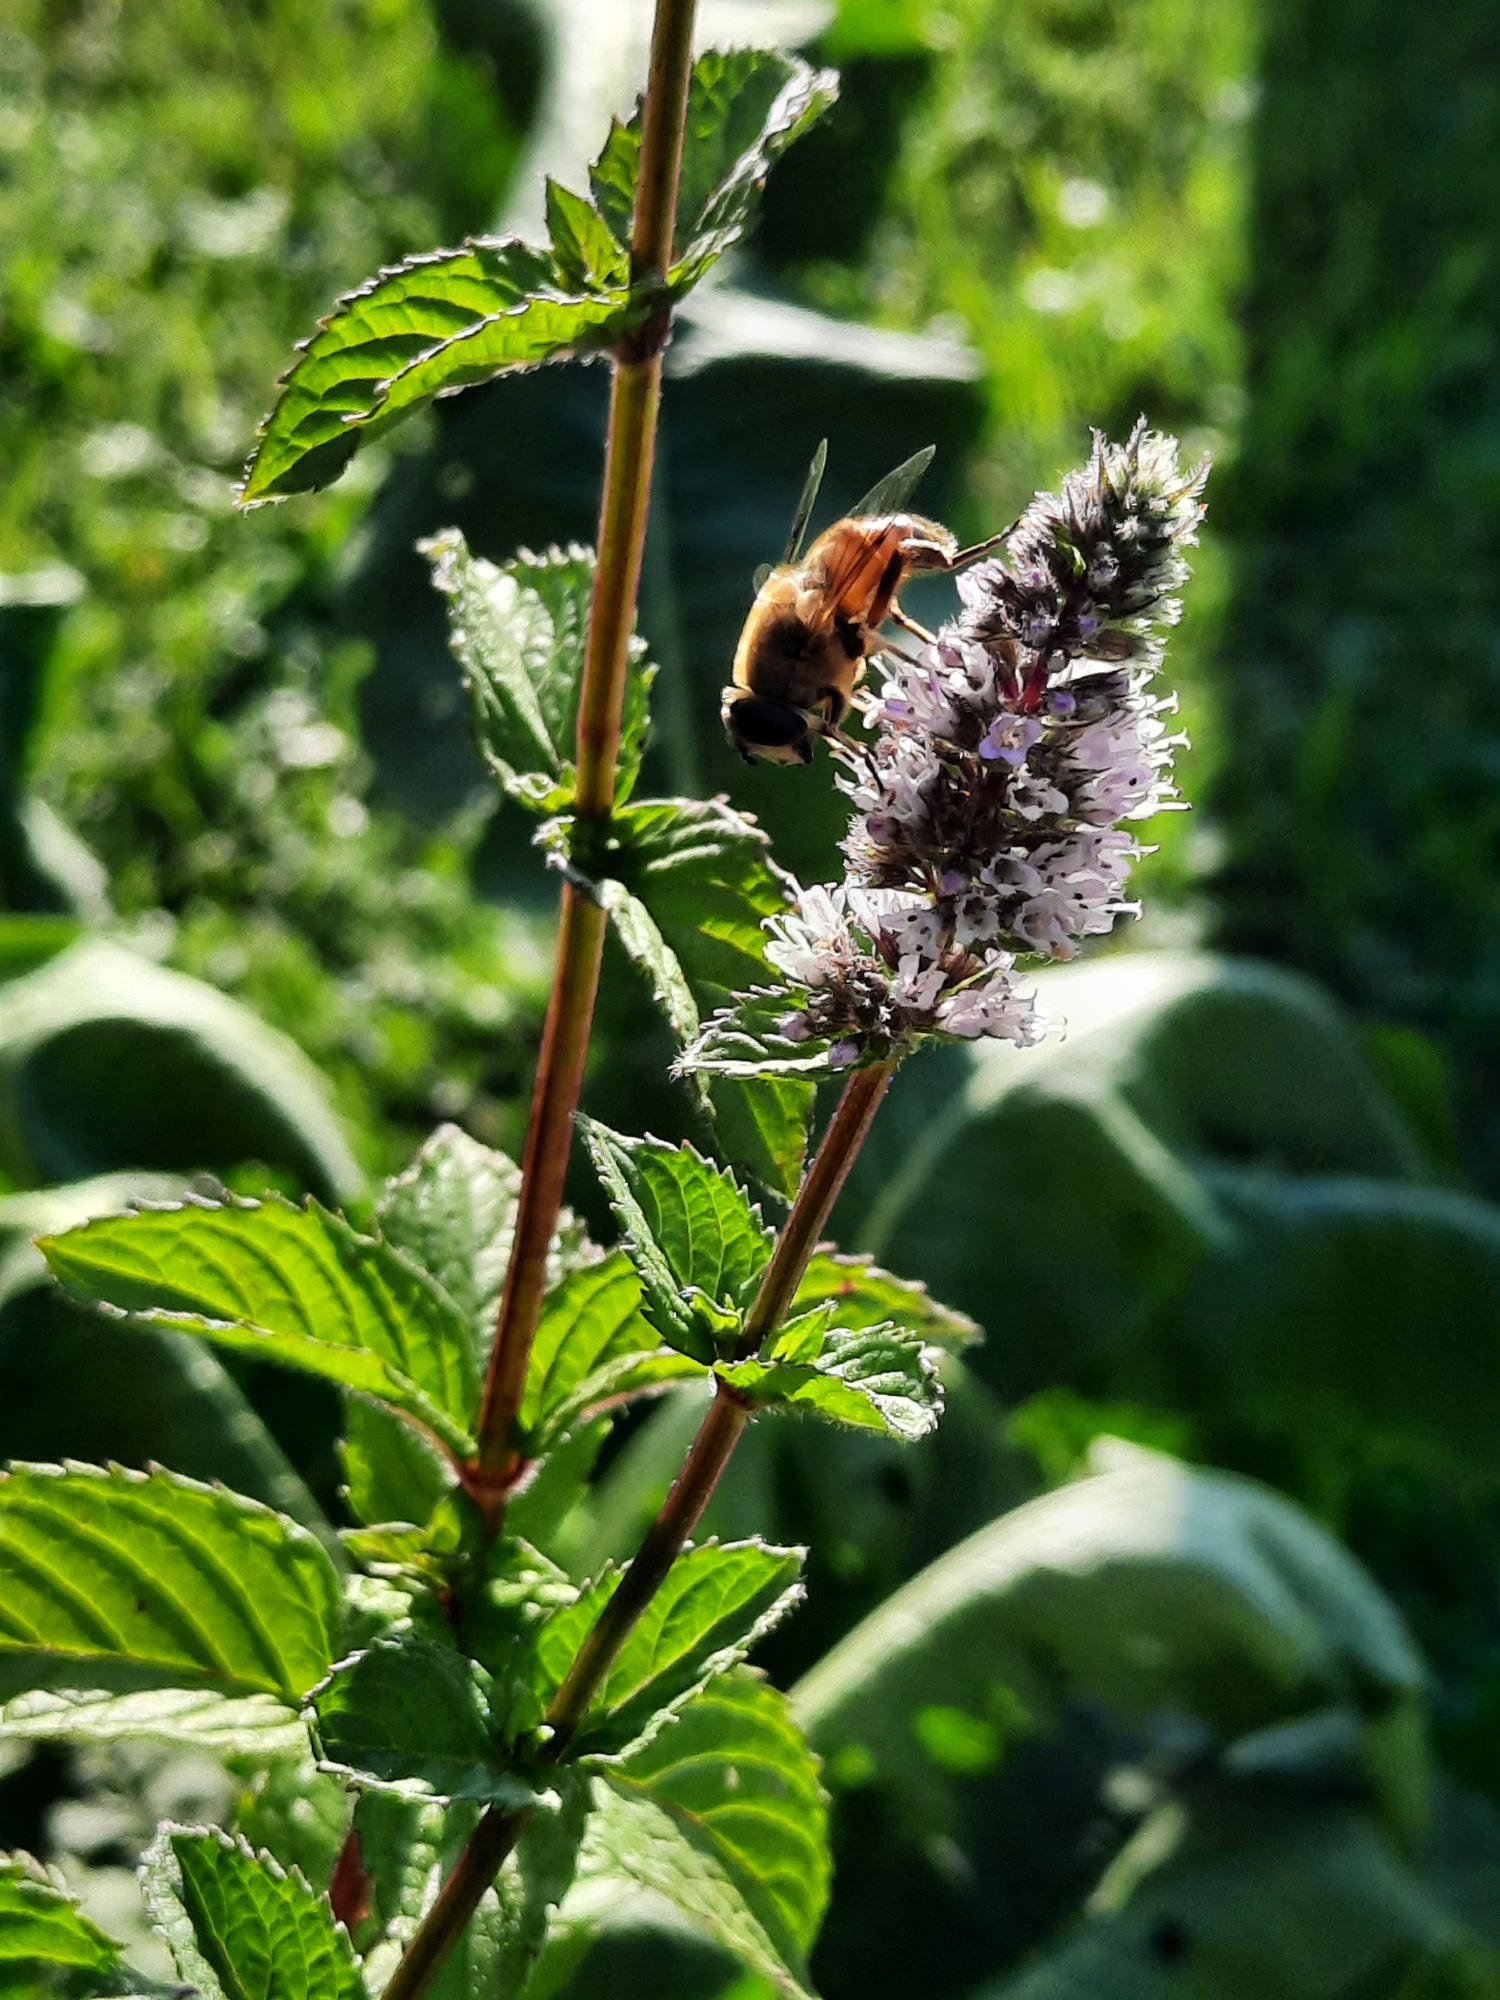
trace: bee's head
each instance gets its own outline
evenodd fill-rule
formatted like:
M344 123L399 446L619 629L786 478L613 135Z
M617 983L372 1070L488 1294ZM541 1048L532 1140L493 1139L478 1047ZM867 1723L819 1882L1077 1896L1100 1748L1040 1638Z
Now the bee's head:
M727 692L722 714L729 741L747 762L759 760L798 765L811 763L814 752L813 732L807 716L794 706L775 698L736 689Z

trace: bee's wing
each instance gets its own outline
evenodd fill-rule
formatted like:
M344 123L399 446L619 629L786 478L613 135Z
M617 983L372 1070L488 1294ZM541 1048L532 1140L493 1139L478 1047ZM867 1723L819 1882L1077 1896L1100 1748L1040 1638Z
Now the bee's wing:
M852 517L893 514L903 510L935 456L936 446L929 446L913 455L890 472L857 503L849 510Z
M808 523L820 489L827 463L827 438L819 443L812 459L793 519L783 560L785 564L795 563L802 549Z
M821 559L822 576L815 612L804 620L812 631L827 631L841 614L864 619L890 560L892 550L887 545L887 532L894 517L888 514L870 519L849 519L836 525L815 546L814 555L827 544Z

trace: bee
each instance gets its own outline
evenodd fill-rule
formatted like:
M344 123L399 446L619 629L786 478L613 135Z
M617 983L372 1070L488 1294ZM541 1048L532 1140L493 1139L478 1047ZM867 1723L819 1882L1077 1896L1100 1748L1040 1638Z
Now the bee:
M816 539L801 561L794 557L822 468L821 449L803 496L785 562L765 575L740 635L729 686L724 690L722 715L728 738L744 759L806 765L812 760L816 735L835 736L864 676L868 656L881 647L880 628L889 619L927 642L931 636L902 611L896 594L911 574L922 571L954 572L1003 540L999 535L965 550L944 526L918 515L896 511L860 511L835 523ZM899 469L869 498L883 497L903 477L910 492L912 467L925 470L931 451Z

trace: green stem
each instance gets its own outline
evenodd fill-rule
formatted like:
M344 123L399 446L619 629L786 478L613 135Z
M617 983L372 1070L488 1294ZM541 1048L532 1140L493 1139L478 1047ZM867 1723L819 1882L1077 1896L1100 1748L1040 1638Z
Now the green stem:
M512 1253L486 1374L477 1428L478 1450L467 1481L496 1532L518 1464L511 1444L546 1281L546 1260L557 1222L597 991L606 919L584 893L570 883L564 889L552 987L525 1142ZM575 810L580 849L586 848L590 824L606 820L613 806L622 711L644 548L669 312L664 306L614 359L598 544L578 708ZM658 0L646 94L632 243L632 275L638 285L662 284L669 266L686 115L695 0Z

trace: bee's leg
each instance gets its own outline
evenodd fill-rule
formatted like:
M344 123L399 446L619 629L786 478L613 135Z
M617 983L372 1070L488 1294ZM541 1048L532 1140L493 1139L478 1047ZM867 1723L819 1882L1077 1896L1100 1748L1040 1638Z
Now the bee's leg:
M935 635L907 615L893 597L887 608L887 617L924 643L929 645L935 643Z
M1020 524L1020 516L1008 526L998 533L980 542L958 551L951 556L946 565L949 572L962 568L1007 542Z

